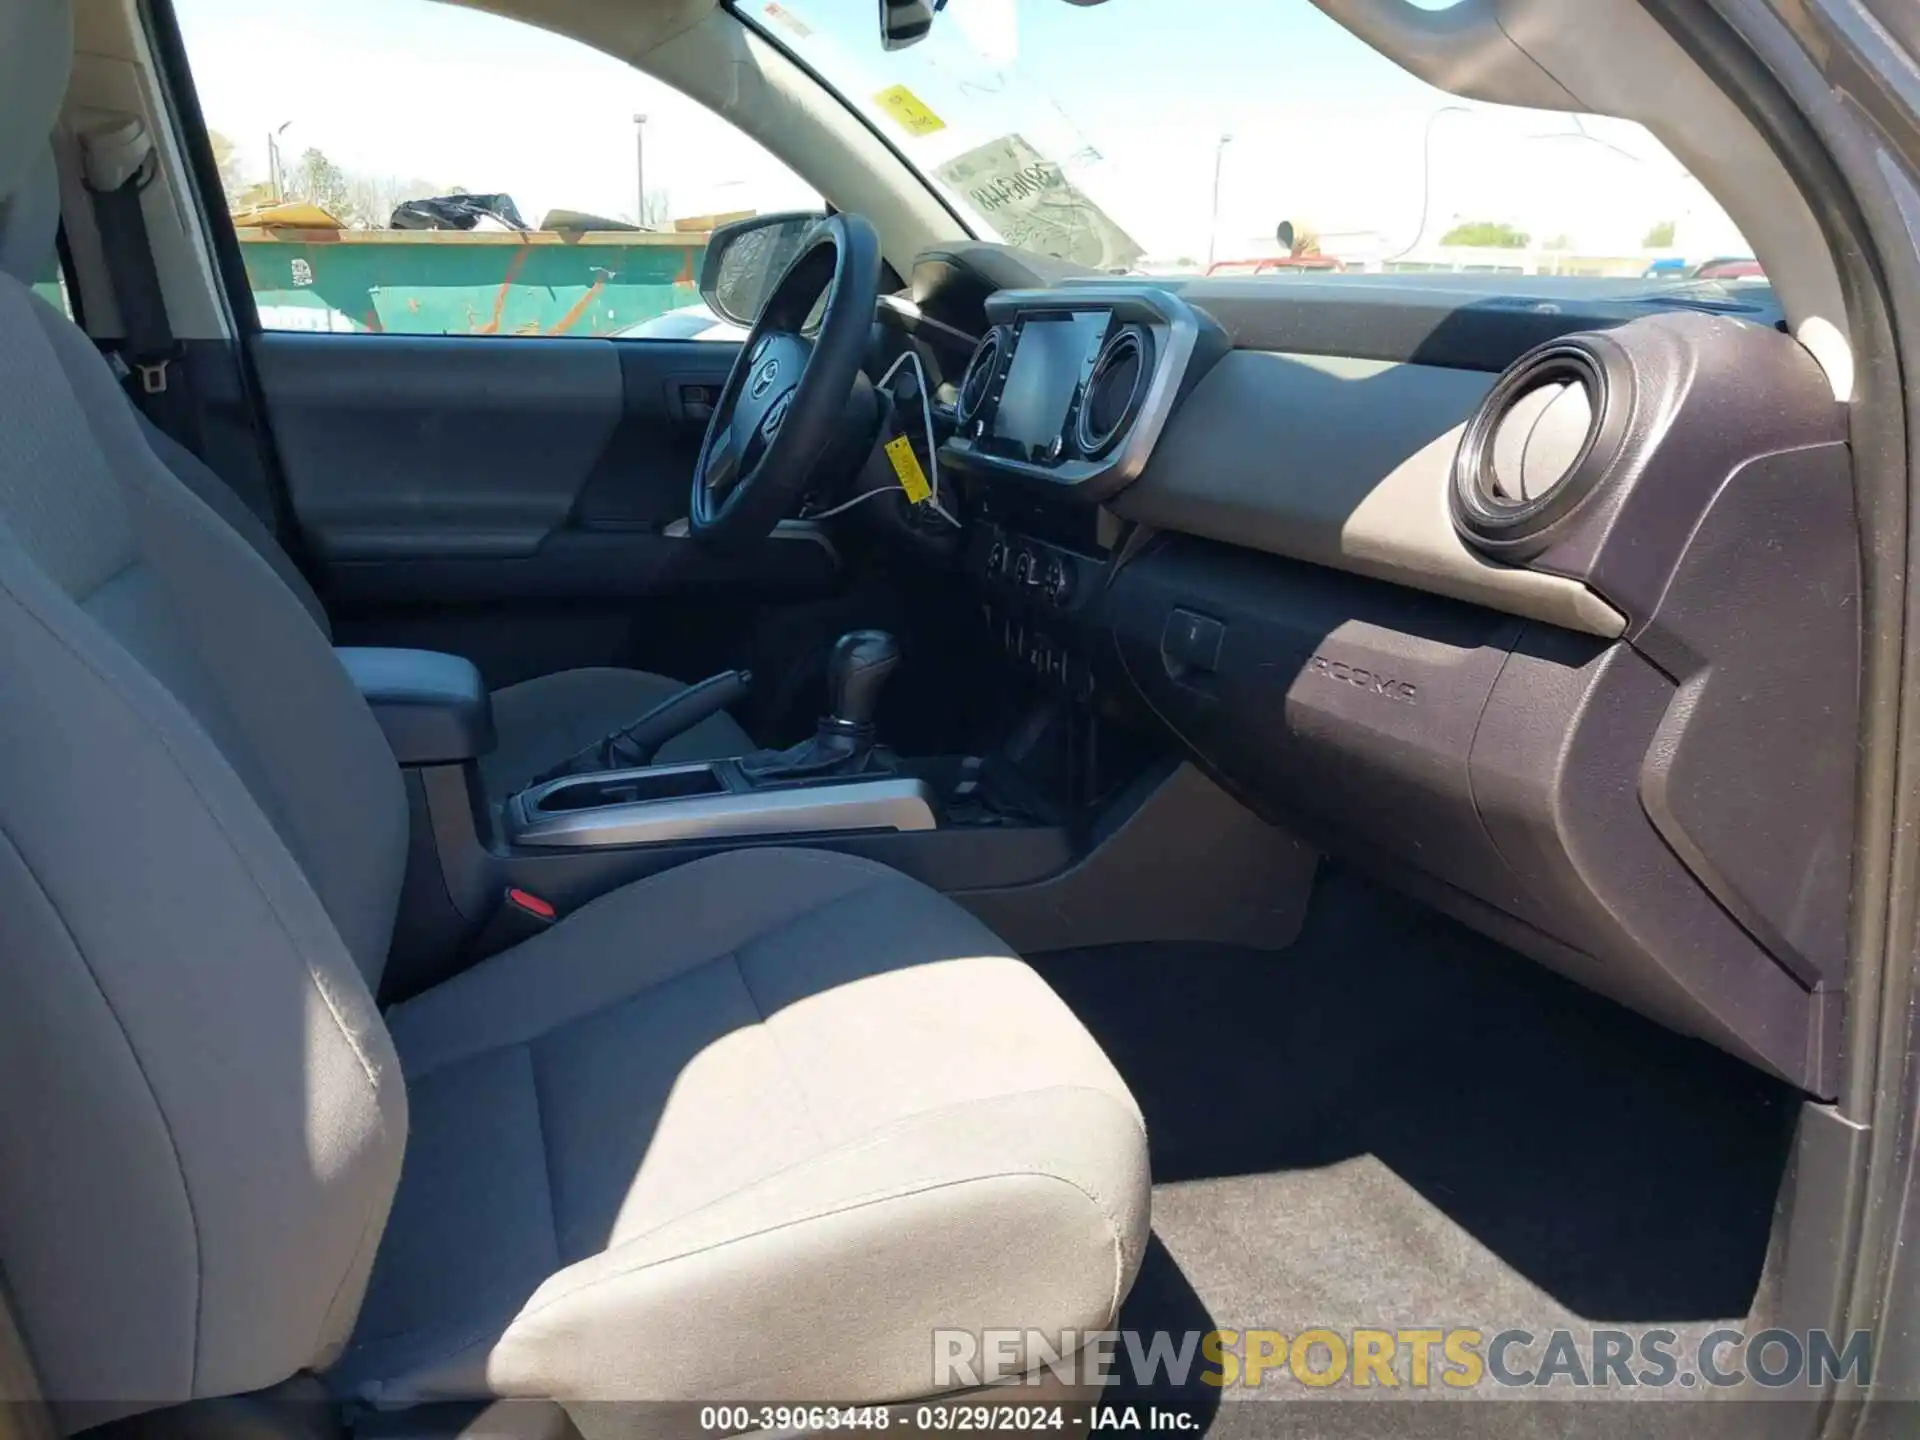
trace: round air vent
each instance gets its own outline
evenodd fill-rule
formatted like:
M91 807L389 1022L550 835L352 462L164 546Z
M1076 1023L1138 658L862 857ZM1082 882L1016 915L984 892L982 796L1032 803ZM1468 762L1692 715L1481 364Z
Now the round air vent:
M1138 410L1152 373L1151 337L1142 326L1125 326L1103 344L1085 386L1076 426L1075 441L1082 454L1095 457L1114 445Z
M1632 378L1625 356L1601 336L1555 341L1522 357L1501 376L1465 429L1454 467L1453 508L1457 527L1476 548L1511 560L1545 549L1556 526L1591 493L1617 455L1627 422Z
M1011 332L1006 326L993 326L977 345L962 379L956 410L957 423L964 429L978 417L992 388L997 373L1010 348Z

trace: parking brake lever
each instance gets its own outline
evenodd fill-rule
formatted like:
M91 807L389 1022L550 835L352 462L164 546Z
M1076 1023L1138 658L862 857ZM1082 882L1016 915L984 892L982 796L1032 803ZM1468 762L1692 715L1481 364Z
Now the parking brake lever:
M728 670L676 692L629 725L602 738L535 780L536 785L566 776L642 767L649 765L660 746L716 713L727 709L749 696L752 678L750 670Z

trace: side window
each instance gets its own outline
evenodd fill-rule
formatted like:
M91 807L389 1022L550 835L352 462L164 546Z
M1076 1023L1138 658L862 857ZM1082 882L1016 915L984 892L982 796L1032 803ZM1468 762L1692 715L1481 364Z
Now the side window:
M611 56L521 22L430 0L176 0L175 9L262 328L280 330L414 334L729 339L743 332L706 309L695 288L708 233L720 223L764 212L823 208L820 196L758 144L701 106Z

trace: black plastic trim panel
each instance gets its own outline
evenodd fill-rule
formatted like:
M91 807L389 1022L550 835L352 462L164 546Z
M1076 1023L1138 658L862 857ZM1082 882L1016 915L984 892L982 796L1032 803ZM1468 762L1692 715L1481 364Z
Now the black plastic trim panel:
M1859 662L1858 561L1845 450L1832 444L1757 456L1718 473L1692 518L1665 515L1680 537L1669 571L1631 643L1578 634L1435 595L1186 536L1162 536L1115 575L1106 608L1130 682L1190 754L1254 807L1335 849L1421 877L1542 940L1536 958L1676 1029L1699 1035L1817 1095L1832 1095L1839 1072L1837 1019L1844 990Z

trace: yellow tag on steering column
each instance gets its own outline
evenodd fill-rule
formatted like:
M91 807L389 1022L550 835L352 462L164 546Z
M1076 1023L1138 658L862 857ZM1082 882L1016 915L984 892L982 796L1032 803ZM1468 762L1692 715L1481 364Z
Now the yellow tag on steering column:
M884 450L900 485L910 502L917 505L927 502L932 496L932 489L906 435L902 434L886 443Z

